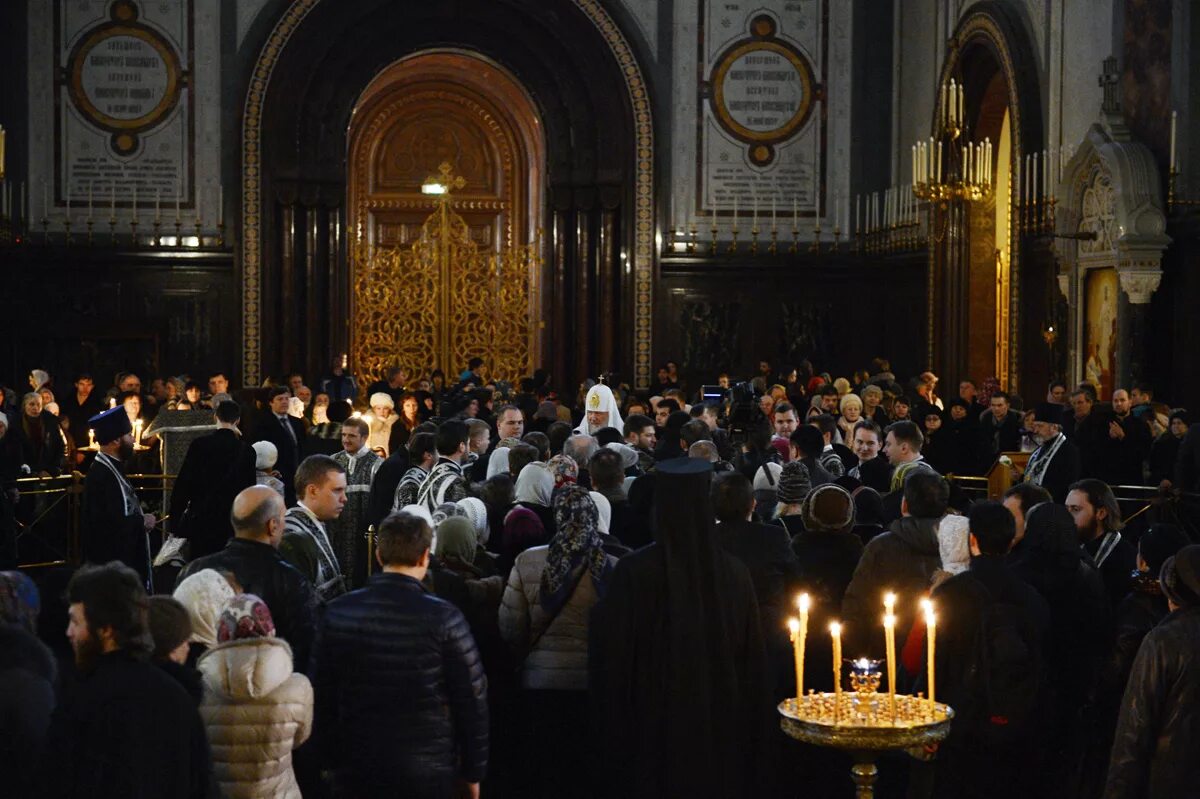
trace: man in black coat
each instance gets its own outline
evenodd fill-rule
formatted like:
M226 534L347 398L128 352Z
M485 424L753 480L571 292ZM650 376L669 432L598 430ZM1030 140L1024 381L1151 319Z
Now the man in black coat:
M230 519L235 535L221 551L191 562L179 573L178 582L205 568L232 573L244 593L257 595L266 602L271 611L278 636L290 644L296 669L302 672L308 663L316 621L317 596L311 583L279 554L278 548L283 536L285 507L275 490L266 486L252 486L239 493L233 503Z
M77 447L86 447L89 441L88 421L91 417L104 409L102 398L95 390L94 382L90 374L82 373L75 378L74 391L65 392L59 399L60 414L69 421L69 434Z
M1040 447L1032 453L1024 471L1024 481L1042 487L1048 491L1055 502L1065 502L1069 487L1080 478L1081 467L1079 450L1061 431L1062 406L1052 403L1040 403L1035 410L1035 420L1033 424L1033 437Z
M143 513L135 491L124 476L122 464L132 456L134 445L131 425L123 407L118 406L89 419L89 425L94 429L99 451L88 471L83 494L83 522L81 540L84 560L95 564L118 560L140 573L144 585L152 589L149 533L156 525L154 514Z
M936 661L937 696L957 711L950 737L941 745L934 765L936 797L1013 796L1032 789L1038 774L1027 766L1037 761L1047 678L1044 656L1050 629L1050 608L1038 592L1011 571L1005 559L1015 535L1015 519L1006 507L997 501L973 504L969 517L970 569L945 580L931 594L938 613ZM993 684L997 667L982 659L981 645L988 654L998 651L1013 659L1011 683ZM1014 710L1030 711L1011 718L1006 715ZM1003 725L997 725L997 715L1005 715ZM1002 729L1003 737L992 735Z
M1002 391L996 391L990 398L990 413L984 413L981 418L979 433L980 437L979 452L980 473L985 473L1000 453L1019 451L1021 442L1022 414L1011 409L1009 395Z
M1063 413L1063 432L1080 451L1081 472L1084 477L1096 477L1100 475L1108 440L1108 421L1101 412L1095 409L1095 399L1086 389L1077 389L1070 396L1070 408Z
M1164 564L1159 580L1172 612L1145 637L1135 661L1124 696L1104 794L1107 799L1135 799L1139 797L1170 797L1194 795L1200 780L1200 737L1195 717L1200 703L1200 660L1195 655L1200 646L1200 545L1186 546Z
M294 480L296 469L302 457L301 448L306 438L302 422L286 413L291 395L287 387L277 386L269 391L269 407L257 426L249 442L268 441L275 445L278 451L278 458L276 468L284 485L286 504L290 507L296 503Z
M333 600L326 608L315 644L312 680L315 696L314 733L325 767L333 771L338 790L354 796L398 796L431 797L478 796L478 786L486 771L488 756L487 681L479 654L463 614L451 604L431 594L422 584L429 565L432 530L426 521L409 513L390 515L379 527L376 557L383 571L371 577L367 587Z
M84 567L72 577L68 590L70 622L67 631L82 678L65 696L51 720L42 781L43 797L208 797L210 767L205 729L193 700L180 685L163 671L147 662L146 599L138 574L117 563L96 567Z
M711 492L712 504L718 523L716 527L717 542L724 551L740 560L749 570L755 590L775 699L794 696L794 680L791 669L791 649L786 630L786 618L788 614L788 590L796 581L797 565L787 530L780 525L767 525L753 521L755 502L752 482L739 472L726 472L714 476Z
M1123 524L1118 503L1111 489L1101 481L1089 478L1071 484L1065 505L1074 520L1082 548L1100 571L1110 600L1109 607L1114 608L1122 601L1128 592L1136 561L1136 549L1120 534Z
M1174 474L1174 489L1185 492L1193 492L1200 491L1200 422L1189 426L1188 430L1180 444Z
M1143 464L1149 457L1153 439L1149 424L1145 419L1134 416L1131 412L1132 405L1128 392L1123 389L1118 389L1113 392L1111 401L1113 413L1107 424L1107 440L1099 477L1111 485L1142 485L1145 481L1143 474Z
M240 407L235 401L222 401L215 411L216 431L196 439L189 446L171 494L170 511L174 534L190 541L190 556L194 559L218 552L234 534L228 516L234 497L243 489L255 484L255 458L251 448L243 444L237 425L241 414Z

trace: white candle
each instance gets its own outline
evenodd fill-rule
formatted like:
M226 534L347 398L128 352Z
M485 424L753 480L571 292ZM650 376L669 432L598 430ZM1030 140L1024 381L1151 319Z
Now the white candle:
M757 192L752 197L752 227L757 227L757 217L758 207Z
M918 167L918 158L917 145L913 144L911 150L912 148L911 162L912 184L916 185L917 181Z
M223 224L223 184L219 184L218 189L218 205L217 220L218 224Z
M115 218L115 180L110 185L110 218Z
M941 88L941 98L942 116L947 128L949 125L949 108L947 90L947 85L943 84Z
M46 181L42 180L43 194L43 219L48 218L48 189Z
M93 181L89 180L88 201L88 209L87 218L90 222L93 217Z
M840 205L838 201L836 190L833 195L834 217L834 229L840 229L839 218L839 211Z
M793 224L792 226L795 231L798 227L798 208L797 199L795 195L793 195L793 206L792 208Z
M942 180L942 164L943 142L938 141L937 146L936 183L940 184Z
M776 199L774 194L771 195L771 228L772 232L777 232L776 211Z
M964 87L960 84L958 87L958 106L957 121L960 127L965 127L965 96Z
M1170 170L1174 172L1176 165L1176 137L1177 115L1177 111L1173 110L1171 114L1170 135Z
M155 192L155 207L154 220L156 223L161 221L160 204L160 188L156 187Z

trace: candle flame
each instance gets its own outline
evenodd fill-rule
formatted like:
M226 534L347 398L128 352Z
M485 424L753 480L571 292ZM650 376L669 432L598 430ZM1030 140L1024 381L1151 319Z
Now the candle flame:
M884 615L884 624L885 628L891 628L895 626L896 618L893 614L889 613Z
M931 623L936 618L932 601L928 599L923 599L920 604L925 616L927 625Z
M830 623L829 628L831 634L835 636L839 636L841 632L842 627L840 623L835 621Z
M788 628L793 636L798 634L800 629L800 621L794 618L788 618Z
M896 593L889 592L884 595L884 603L888 613L892 613L897 600Z
M798 606L801 612L808 612L811 604L811 597L806 593L801 593L798 598Z

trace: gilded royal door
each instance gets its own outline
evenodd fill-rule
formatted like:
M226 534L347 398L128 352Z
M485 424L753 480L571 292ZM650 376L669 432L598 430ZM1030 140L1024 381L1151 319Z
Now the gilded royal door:
M536 209L540 202L541 130L529 101L506 73L470 55L435 52L398 63L373 83L355 110L350 137L351 331L353 366L361 381L368 382L396 364L417 375L439 368L454 376L476 355L484 359L486 376L512 381L531 373L537 348L539 263L535 253L523 246L536 239ZM449 200L421 191L432 176L444 183L456 178Z

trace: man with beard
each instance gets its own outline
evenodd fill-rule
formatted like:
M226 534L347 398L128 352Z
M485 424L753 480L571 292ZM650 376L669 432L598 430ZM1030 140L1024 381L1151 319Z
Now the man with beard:
M638 454L638 466L644 473L653 469L655 463L653 454L657 443L657 432L653 421L650 417L639 414L632 414L625 421L623 432L626 444L634 449Z
M124 475L122 465L133 455L134 447L131 424L124 408L119 405L89 419L88 424L94 430L99 451L88 471L83 497L83 556L86 561L96 563L118 560L133 568L140 574L143 584L152 590L150 545L148 535L158 521L153 514L143 513L136 493Z
M1108 485L1097 479L1084 479L1070 485L1065 504L1075 523L1081 546L1101 573L1112 607L1116 607L1128 592L1132 574L1136 565L1136 549L1122 537L1121 530L1123 525L1117 500Z
M603 384L596 384L588 390L585 400L585 418L574 430L575 434L592 435L604 428L611 427L621 431L624 424L621 417L618 403L610 388Z
M1142 485L1145 481L1143 475L1143 464L1149 457L1152 444L1152 435L1147 421L1132 414L1132 403L1129 392L1123 389L1117 389L1112 393L1111 402L1114 416L1109 418L1102 477L1111 485Z
M46 797L204 797L209 795L209 758L205 730L193 700L176 680L147 661L149 638L146 627L147 599L138 574L116 562L100 566L85 566L73 576L68 586L69 620L67 632L82 679L65 697L51 720L43 782Z
M1058 404L1044 401L1036 406L1033 427L1033 437L1038 446L1029 459L1024 474L1024 481L1032 485L1040 486L1047 490L1055 502L1065 502L1069 487L1079 479L1081 466L1079 450L1061 431L1062 410Z

